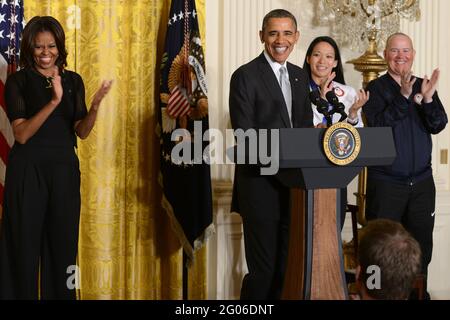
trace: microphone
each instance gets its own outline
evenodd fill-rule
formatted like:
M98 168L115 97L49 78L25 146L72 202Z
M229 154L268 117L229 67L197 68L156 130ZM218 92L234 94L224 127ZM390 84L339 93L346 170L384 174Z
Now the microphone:
M339 113L341 116L339 122L341 122L347 118L347 114L345 112L345 106L340 102L339 101L334 91L335 90L331 90L326 93L326 97L329 103L333 106L333 110L332 113Z
M327 122L327 127L331 126L332 124L331 116L329 112L328 111L328 102L325 100L321 98L319 90L312 90L309 95L310 99L313 104L317 106L317 109L319 113L323 114Z

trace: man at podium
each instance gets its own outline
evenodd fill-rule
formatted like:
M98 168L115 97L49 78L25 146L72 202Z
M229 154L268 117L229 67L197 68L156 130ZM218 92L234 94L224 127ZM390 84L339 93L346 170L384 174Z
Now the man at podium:
M309 98L309 86L308 77L304 70L286 61L299 38L296 19L289 11L277 9L268 13L264 18L259 38L264 45L264 52L250 62L237 69L232 76L230 86L229 109L233 129L251 130L299 127L312 127L312 110ZM232 211L237 212L242 216L246 259L249 272L243 279L241 291L241 299L279 299L281 294L288 250L289 230L289 189L276 180L274 176L261 176L257 165L237 164L235 170Z

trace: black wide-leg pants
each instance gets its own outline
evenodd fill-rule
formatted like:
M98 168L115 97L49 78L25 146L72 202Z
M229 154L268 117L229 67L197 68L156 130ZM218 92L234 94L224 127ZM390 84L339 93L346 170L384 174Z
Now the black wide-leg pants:
M80 210L80 178L79 163L73 147L32 147L16 144L11 151L6 172L4 199L3 221L0 233L0 299L37 299L40 285L40 299L76 299L76 291L70 278L76 263Z

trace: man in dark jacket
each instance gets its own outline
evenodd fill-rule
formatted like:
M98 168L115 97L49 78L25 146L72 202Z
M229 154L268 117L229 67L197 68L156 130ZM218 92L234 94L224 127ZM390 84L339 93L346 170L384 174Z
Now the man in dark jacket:
M233 129L251 130L288 128L295 127L312 127L312 110L309 98L309 81L306 72L299 67L286 62L299 37L296 19L291 13L281 9L271 11L265 16L260 34L260 39L266 50L252 61L242 66L234 72L230 84L229 109ZM232 210L242 215L243 223L246 263L249 271L244 278L241 291L241 299L279 299L281 294L288 250L289 202L289 189L285 187L273 176L262 176L258 167L250 165L238 164L235 170Z
M370 99L363 108L369 126L376 127L392 127L397 156L391 166L369 167L368 172L366 214L367 219L386 218L401 222L420 244L422 252L422 272L426 277L428 266L431 260L433 241L432 236L435 217L435 186L432 174L431 161L432 145L431 134L436 134L443 130L448 122L446 113L436 91L440 71L436 68L429 79L426 75L423 79L413 76L411 70L415 55L412 41L405 33L395 33L388 38L384 55L388 65L388 73L369 83Z

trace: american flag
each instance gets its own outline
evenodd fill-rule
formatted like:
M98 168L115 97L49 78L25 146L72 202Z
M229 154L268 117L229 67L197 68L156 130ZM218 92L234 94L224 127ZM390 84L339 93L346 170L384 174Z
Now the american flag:
M18 62L21 35L24 25L24 15L23 0L0 0L0 77L0 164L0 205L3 205L3 190L8 154L14 142L14 138L9 120L7 116L4 95L4 87L8 74L15 72Z
M180 117L185 115L189 113L190 107L190 103L188 98L186 95L184 88L180 88L180 85L176 85L171 91L171 94L168 102L167 109L168 114L174 118Z
M212 215L212 195L210 171L209 164L191 154L188 161L181 163L171 157L172 151L177 143L172 140L172 132L176 129L183 129L190 132L192 138L195 126L200 125L202 136L209 128L209 124L205 70L205 58L200 35L195 0L172 0L161 67L160 100L160 121L162 132L160 137L161 149L161 173L160 180L164 193L162 201L162 205L171 218L175 231L179 238L189 262L193 261L195 251L201 247L214 229ZM204 141L200 150L204 150L210 143ZM190 150L195 150L192 142Z

